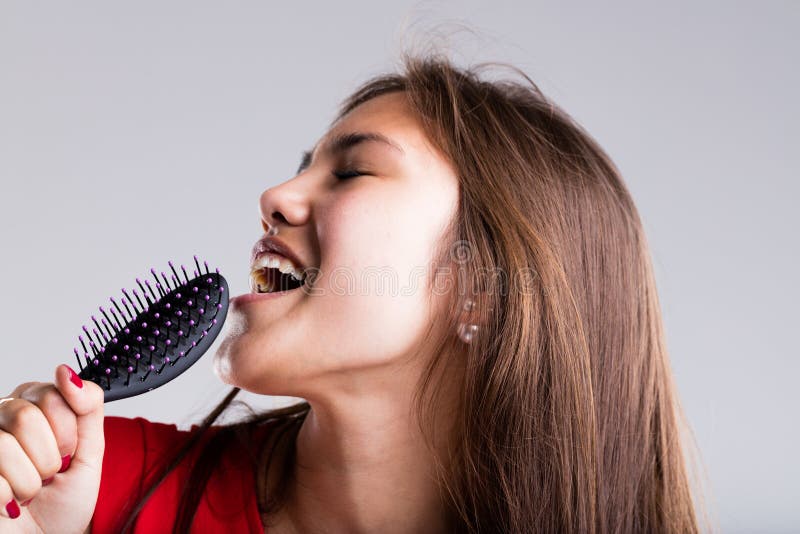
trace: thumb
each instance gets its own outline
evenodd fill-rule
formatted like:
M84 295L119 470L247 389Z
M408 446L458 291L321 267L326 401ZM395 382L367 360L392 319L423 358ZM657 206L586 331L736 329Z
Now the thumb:
M83 381L68 365L60 365L56 368L55 377L55 386L77 417L77 447L73 457L74 462L100 469L104 450L104 434L103 430L104 412L104 391L100 386L89 380Z

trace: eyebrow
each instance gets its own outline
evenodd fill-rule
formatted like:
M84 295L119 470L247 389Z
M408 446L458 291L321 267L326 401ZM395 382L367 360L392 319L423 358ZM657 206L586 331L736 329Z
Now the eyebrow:
M394 141L387 137L377 132L350 132L336 135L328 143L327 150L332 154L343 152L361 143L370 141L383 143L398 151L400 154L404 154L404 150ZM310 150L302 152L301 162L298 168L297 173L299 174L309 166L312 160L314 154L318 147L318 145Z

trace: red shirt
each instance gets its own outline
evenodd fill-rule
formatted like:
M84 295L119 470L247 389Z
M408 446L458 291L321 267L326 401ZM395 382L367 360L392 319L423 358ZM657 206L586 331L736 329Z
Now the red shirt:
M105 451L99 494L92 522L92 533L116 533L123 523L117 523L128 505L132 506L150 485L143 484L145 473L157 463L161 462L165 451L186 441L191 436L191 431L179 431L175 425L151 422L139 417L132 419L107 415L104 422L105 438ZM265 533L258 509L255 490L254 469L238 444L226 450L207 483L191 528L191 533ZM133 530L135 534L170 533L176 519L181 491L189 478L191 466L196 460L200 448L220 427L211 426L202 439L158 487L143 508ZM260 430L269 425L261 425Z

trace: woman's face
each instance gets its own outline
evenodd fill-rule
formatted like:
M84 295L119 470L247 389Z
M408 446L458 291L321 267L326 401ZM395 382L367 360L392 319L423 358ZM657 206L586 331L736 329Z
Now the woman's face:
M334 124L315 147L310 161L306 161L296 176L263 192L259 200L263 224L278 227L277 237L287 244L304 265L318 272L312 286L286 292L276 298L243 301L232 299L214 369L226 383L257 393L311 398L314 391L334 388L356 394L362 387L375 387L382 378L387 382L398 378L398 364L415 353L415 344L421 342L426 327L442 312L445 294L435 290L432 266L434 250L457 209L458 183L452 168L432 146L408 108L403 92L381 95L362 104ZM354 133L383 135L389 142L367 139L335 150L333 140ZM339 179L334 173L358 169L363 175Z

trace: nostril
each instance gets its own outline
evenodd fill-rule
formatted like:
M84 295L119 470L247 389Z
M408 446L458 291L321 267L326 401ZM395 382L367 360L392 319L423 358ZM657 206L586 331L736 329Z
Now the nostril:
M273 212L272 217L276 219L278 221L284 223L288 223L287 219L279 212L277 212L279 211Z

